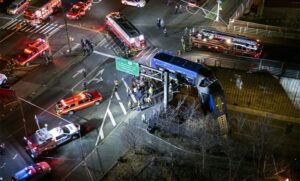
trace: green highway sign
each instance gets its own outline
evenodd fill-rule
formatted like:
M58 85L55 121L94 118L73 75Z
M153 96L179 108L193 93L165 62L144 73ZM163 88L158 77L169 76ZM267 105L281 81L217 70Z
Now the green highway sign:
M119 57L115 59L116 61L116 69L118 70L132 75L139 76L139 64L137 62L131 61L123 58L119 58Z

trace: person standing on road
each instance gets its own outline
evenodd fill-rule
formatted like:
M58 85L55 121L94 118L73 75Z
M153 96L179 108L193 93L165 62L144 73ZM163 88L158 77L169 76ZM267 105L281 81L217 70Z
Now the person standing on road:
M164 33L164 37L168 37L167 28L164 28L163 33Z
M158 29L162 28L161 27L161 19L159 18L157 18L156 24Z
M87 39L86 42L87 45L89 50L89 54L92 53L93 53L94 48L92 43L90 43L92 42Z
M175 6L175 14L178 14L178 10L179 8L177 4Z
M165 24L163 19L160 19L160 28L165 28Z
M178 7L178 13L182 13L182 6L181 3Z

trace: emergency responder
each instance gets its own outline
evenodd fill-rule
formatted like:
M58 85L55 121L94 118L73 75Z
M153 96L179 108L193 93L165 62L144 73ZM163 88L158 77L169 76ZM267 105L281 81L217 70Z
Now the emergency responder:
M114 90L116 92L117 92L119 84L119 81L117 80L114 81L114 87L115 85Z
M2 143L0 145L0 154L3 155L5 150L5 145L6 144Z
M164 37L168 37L167 28L164 28L163 33L164 33Z

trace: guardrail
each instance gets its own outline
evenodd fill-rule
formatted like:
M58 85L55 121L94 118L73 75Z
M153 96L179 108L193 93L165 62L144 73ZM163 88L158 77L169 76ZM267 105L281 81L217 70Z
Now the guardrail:
M227 30L236 32L243 33L254 34L259 36L274 37L280 37L294 39L300 39L300 32L298 31L286 28L279 27L266 25L255 23L238 20L231 20L227 27Z

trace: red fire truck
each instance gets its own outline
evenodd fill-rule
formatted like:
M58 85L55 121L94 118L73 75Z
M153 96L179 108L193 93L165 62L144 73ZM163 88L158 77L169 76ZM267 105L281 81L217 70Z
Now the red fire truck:
M106 24L109 30L122 41L127 48L132 52L137 52L145 48L145 42L144 35L140 33L140 31L131 23L123 16L118 12L112 12L106 16Z
M24 18L27 22L28 23L33 26L37 25L41 23L46 19L52 14L55 12L57 12L62 5L62 4L61 0L36 0L30 4L30 7L24 12L23 16Z
M262 46L259 42L259 40L254 40L243 36L230 34L222 32L203 29L202 30L194 32L191 35L191 42L193 47L201 48L202 47L207 47L208 49L212 49L219 52L225 53L229 53L237 55L255 57L253 58L258 58L261 56L262 52Z

